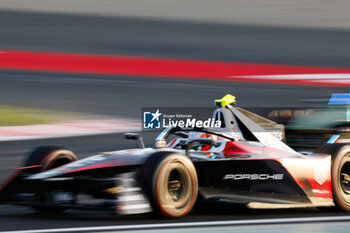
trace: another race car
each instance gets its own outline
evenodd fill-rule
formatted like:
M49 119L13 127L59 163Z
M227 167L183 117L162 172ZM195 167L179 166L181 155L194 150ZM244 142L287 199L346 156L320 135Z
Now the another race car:
M110 209L119 214L131 214L153 212L169 218L182 217L189 213L197 200L213 200L244 204L251 208L331 207L350 212L350 144L326 144L311 153L301 153L294 150L261 126L246 112L234 107L235 98L228 94L224 98L215 101L218 107L214 112L213 119L222 121L219 128L184 128L174 127L164 129L156 139L153 148L144 148L142 138L136 134L127 134L126 138L138 140L141 148L107 152L80 160L70 150L54 147L40 147L31 154L23 167L18 168L15 173L2 187L0 193L0 203L30 206L39 211L57 212L72 208L87 209Z
M295 149L303 149L318 148L319 146L328 142L345 143L350 143L350 93L333 93L327 104L324 103L317 108L295 108L283 109L285 108L271 110L267 115L268 118L285 125L285 129L286 141L288 145ZM321 103L324 101L322 98Z

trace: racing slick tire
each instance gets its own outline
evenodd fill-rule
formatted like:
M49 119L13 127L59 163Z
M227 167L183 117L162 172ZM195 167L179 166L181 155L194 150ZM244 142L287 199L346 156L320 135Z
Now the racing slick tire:
M190 212L196 202L198 190L198 182L196 170L192 162L189 157L183 154L164 152L158 152L149 157L145 163L141 172L142 185L150 200L150 202L155 213L168 218L178 218L184 216Z
M71 151L64 148L53 146L41 146L32 151L26 161L24 166L30 166L41 165L40 172L42 172L50 170L77 160L78 160L75 154ZM64 212L65 208L50 206L33 206L32 208L38 211L45 213L57 213ZM53 193L44 193L44 199L48 199L49 194Z
M25 166L28 166L41 165L41 172L49 170L66 164L74 161L79 160L78 159L75 154L71 151L64 148L53 146L42 146L35 149L35 150L31 152L25 163Z
M350 144L337 143L335 144L328 144L324 146L317 150L317 152L322 153L330 154L332 157L331 174L331 178L333 197L334 203L336 208L345 211L350 211Z

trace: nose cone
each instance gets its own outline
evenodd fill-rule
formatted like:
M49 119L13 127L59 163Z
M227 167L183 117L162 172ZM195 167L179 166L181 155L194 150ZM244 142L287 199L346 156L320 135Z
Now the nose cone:
M28 180L40 180L54 177L59 176L64 174L64 172L62 170L58 169L53 169L51 170L35 174L30 176L25 179Z
M60 167L33 175L25 179L34 180L39 180L51 178L83 171L108 168L113 167L131 166L136 165L142 165L147 158L150 154L154 153L154 149L128 149L130 150L125 150L109 152L104 153L100 155L96 155L64 165Z

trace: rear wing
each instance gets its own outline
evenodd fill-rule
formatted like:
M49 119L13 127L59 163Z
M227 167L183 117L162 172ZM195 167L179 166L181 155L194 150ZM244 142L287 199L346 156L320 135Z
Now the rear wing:
M265 130L269 132L277 138L281 140L281 141L285 141L285 128L283 124L279 124L275 122L264 117L258 115L245 109L238 107L236 107L237 110L253 121L261 127L265 129Z
M219 130L233 135L238 138L242 140L251 141L257 141L265 145L292 153L298 153L284 143L283 140L285 137L284 126L258 115L244 109L232 106L236 103L236 98L229 94L220 99L215 100L215 104L218 108L214 111L213 115L213 119L221 121L221 126Z

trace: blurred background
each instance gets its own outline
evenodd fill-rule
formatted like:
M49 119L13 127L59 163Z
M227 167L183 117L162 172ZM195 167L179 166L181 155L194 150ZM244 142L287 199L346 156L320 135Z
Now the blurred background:
M121 132L137 130L142 107L212 107L214 99L220 98L228 93L236 96L238 106L245 108L269 108L271 117L289 123L295 116L306 115L315 111L305 111L320 107L328 109L328 103L333 93L349 93L350 79L350 2L346 0L296 0L292 1L276 0L179 0L175 1L165 0L0 0L0 180L22 163L27 153L38 145L52 144L70 147L81 158L98 152L130 147L135 145L123 139ZM57 227L75 218L68 226L138 223L143 219L117 219L104 215L94 215L94 222L85 215L72 213L62 217L41 216L23 208L19 216L16 207L7 207L0 210L0 230L13 230ZM210 210L201 215L189 216L188 221L255 218L266 216L265 212L251 213L220 213L212 214ZM294 211L287 216L311 216L316 212ZM344 115L340 130L348 130L348 118ZM322 126L326 131L328 138L330 130L334 130L334 124ZM326 113L328 121L340 120L331 114ZM266 214L271 217L279 216L280 212L273 211ZM154 138L145 135L146 142L149 146ZM86 132L87 125L94 125L94 130ZM348 110L348 102L343 102L342 109ZM302 125L303 130L318 127ZM291 129L297 131L295 124Z

